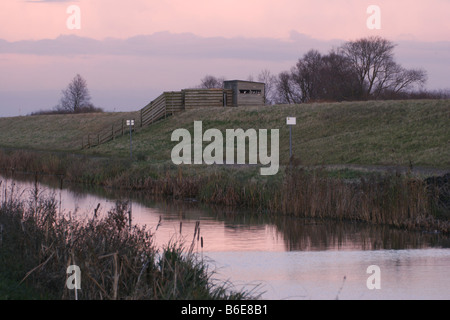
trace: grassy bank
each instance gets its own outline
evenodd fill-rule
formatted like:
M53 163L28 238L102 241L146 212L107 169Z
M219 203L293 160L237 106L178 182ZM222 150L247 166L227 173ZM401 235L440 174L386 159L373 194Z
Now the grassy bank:
M259 176L257 167L213 166L199 166L194 169L189 166L180 166L142 162L131 166L129 161L64 155L44 154L22 151L12 151L8 153L0 152L0 167L14 166L16 170L48 174L59 173L62 179L89 185L101 185L108 188L145 191L150 194L185 199L193 198L205 203L250 208L253 212L274 215L286 215L308 218L360 221L376 224L384 224L412 230L438 230L445 233L450 232L450 213L448 209L448 183L443 185L429 184L423 179L404 174L388 173L372 173L347 179L349 172L344 172L345 178L321 169L306 169L300 166L294 166L285 168L275 176Z
M156 300L195 299L251 299L250 293L232 291L229 283L213 281L213 274L203 260L198 259L193 250L196 239L195 234L191 244L173 242L157 250L152 241L152 234L144 228L129 225L128 216L128 204L124 202L117 202L115 207L104 218L94 217L86 221L73 220L66 216L58 216L55 199L41 194L36 190L28 200L10 190L4 189L0 201L0 224L1 228L0 247L0 299L80 299L84 300L149 299ZM75 297L75 291L68 288L66 284L71 272L66 272L69 265L78 265L81 273L81 288Z
M305 218L346 220L393 226L410 230L428 230L450 234L449 183L436 183L410 173L360 171L346 165L406 167L411 169L417 166L437 168L448 171L450 167L450 100L431 100L427 101L394 101L310 104L295 106L190 110L142 129L133 135L133 161L129 161L129 137L125 136L95 148L80 151L82 137L88 133L94 133L123 118L137 117L137 113L112 113L81 115L48 115L0 119L0 171L58 175L62 180L117 189L137 190L180 199L193 198L206 203L250 208L255 212L279 216L287 215ZM56 216L52 199L37 198L25 201L2 192L0 215L2 234L0 250L0 298L53 298L74 299L73 292L65 287L67 264L78 264L83 270L81 299L244 299L250 296L246 293L227 291L227 284L212 285L211 275L203 263L187 248L176 243L170 244L158 255L152 244L151 235L141 228L127 228L125 205L120 203L104 218L78 223ZM221 166L189 165L175 166L171 161L170 153L176 143L169 140L174 129L185 128L192 133L195 120L203 120L203 129L216 128L223 132L227 129L280 129L280 170L276 176L260 176L258 166ZM297 116L297 125L293 129L294 162L289 167L289 132L284 121L287 116ZM338 165L344 168L331 171L320 168L326 165Z
M150 193L179 198L195 198L203 202L252 208L256 212L291 215L302 217L361 221L412 229L435 229L448 232L449 209L441 200L448 197L448 191L432 188L421 178L407 173L399 176L396 171L382 173L364 172L346 169L329 172L320 168L324 165L404 166L411 169L417 166L440 168L445 171L450 168L450 149L447 144L450 139L450 100L421 100L415 101L390 101L308 104L296 106L270 106L254 108L226 108L189 110L139 130L133 137L133 162L129 161L129 137L125 136L90 150L77 150L82 134L108 125L113 117L130 116L126 114L73 115L69 121L62 116L43 116L0 119L0 124L9 122L8 132L1 126L0 145L6 147L18 146L31 149L67 151L58 153L11 150L0 152L0 169L53 174L58 174L65 180L114 188L144 190ZM216 128L223 132L227 129L280 129L280 172L274 176L260 176L258 166L219 166L191 165L175 166L171 161L171 151L177 142L170 142L172 132L179 128L189 129L192 135L195 120L203 120L203 129ZM288 166L289 134L285 121L286 116L297 116L297 125L293 130L294 161L292 169ZM72 134L69 144L65 135L54 135L65 126ZM38 129L35 123L48 125L30 138L33 130L25 131L27 127ZM49 136L55 136L53 143L42 142Z
M134 152L136 159L157 163L169 162L171 150L176 143L170 141L171 134L175 129L185 128L193 132L193 121L198 120L203 121L203 129L216 128L223 132L227 129L280 129L280 161L287 164L289 155L289 131L286 125L286 117L291 116L297 117L297 124L293 129L293 146L295 158L303 165L315 165L338 164L424 166L450 169L450 150L448 143L450 136L450 100L416 100L414 101L379 101L311 104L234 108L211 108L189 110L141 130L133 137ZM61 150L97 156L110 156L116 158L125 158L129 156L129 136L122 137L96 148L80 151L82 137L88 133L94 133L111 125L114 121L124 118L137 117L139 113L113 113L78 115L55 115L27 117L0 118L0 147L6 147L39 150Z
M31 150L64 151L75 151L80 149L83 136L100 131L109 125L123 118L137 117L140 112L119 112L115 113L100 113L78 114L46 115L26 116L7 118L0 118L0 146L4 147L19 148Z

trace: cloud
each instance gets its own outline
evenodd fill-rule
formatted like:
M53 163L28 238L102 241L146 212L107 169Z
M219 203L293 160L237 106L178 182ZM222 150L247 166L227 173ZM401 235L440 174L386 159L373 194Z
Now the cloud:
M256 60L296 60L302 53L312 48L327 51L334 45L342 42L337 41L325 41L317 40L293 31L289 40L284 40L269 38L250 38L238 37L234 38L216 37L201 37L190 33L176 34L168 32L160 32L150 35L140 35L124 39L107 38L103 40L99 40L73 35L63 35L54 39L30 40L11 42L0 39L0 53L9 53L54 56L92 55L118 55L178 57L185 59L233 59Z

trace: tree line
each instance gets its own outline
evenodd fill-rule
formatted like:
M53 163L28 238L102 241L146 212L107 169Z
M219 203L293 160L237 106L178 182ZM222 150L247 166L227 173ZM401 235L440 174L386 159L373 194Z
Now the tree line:
M450 98L450 91L427 91L423 89L427 79L427 72L422 69L406 69L394 60L394 50L396 44L380 37L368 37L354 41L350 41L324 55L313 49L304 54L289 71L283 71L276 76L266 69L257 76L256 80L266 84L266 104L295 104L319 101L342 101L392 99L423 99ZM224 79L208 75L201 79L200 88L222 88ZM253 81L253 76L247 79Z
M263 70L256 78L249 76L247 80L265 83L265 98L266 104L295 104L322 101L344 101L390 99L450 99L450 90L430 91L423 89L427 79L427 72L422 69L406 69L394 60L394 50L397 45L390 41L377 36L373 36L353 41L349 41L325 54L313 49L304 54L290 70L274 75L267 69ZM103 112L101 108L95 107L91 102L91 97L85 79L77 74L62 92L62 96L59 102L52 110L36 112L32 114L72 113ZM200 88L223 88L225 78L208 75L201 79Z

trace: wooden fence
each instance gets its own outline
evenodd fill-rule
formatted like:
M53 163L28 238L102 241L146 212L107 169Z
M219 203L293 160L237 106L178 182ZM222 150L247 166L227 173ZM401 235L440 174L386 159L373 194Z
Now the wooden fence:
M126 134L129 134L130 128L127 124L127 120L135 120L135 125L131 127L133 133L137 127L140 127L140 123L135 119L121 119L110 125L106 127L102 130L96 133L92 133L82 138L82 143L81 145L82 149L94 147L104 143L108 142Z
M228 107L232 106L232 90L224 89L187 89L182 91L172 92L165 92L140 110L140 119L134 119L136 124L132 127L132 131L149 125L157 121L166 117L182 111L186 109L192 109L196 107ZM96 133L89 134L83 138L81 143L82 149L94 147L112 140L119 136L129 133L129 126L126 125L126 119L121 119L115 123Z
M156 121L178 112L182 111L184 109L182 92L165 92L141 110L141 116L140 123L141 127L146 126L155 122Z
M182 91L184 99L184 109L192 109L202 107L232 107L232 90L216 89L187 89Z

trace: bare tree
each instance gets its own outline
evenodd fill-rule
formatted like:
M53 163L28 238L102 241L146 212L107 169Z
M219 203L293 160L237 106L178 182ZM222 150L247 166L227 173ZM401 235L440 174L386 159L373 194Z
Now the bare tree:
M291 73L284 71L279 74L276 84L277 97L276 103L285 104L293 104L301 102L301 96L295 87L294 81L293 81Z
M291 72L293 80L298 87L300 91L301 95L301 102L307 102L311 100L315 100L319 98L320 92L321 81L320 76L320 71L322 67L322 56L318 51L314 50L310 50L297 62L296 66L292 68Z
M264 97L266 106L267 105L271 105L275 103L276 97L276 83L277 81L276 76L272 75L270 71L267 69L265 69L261 71L261 72L258 76L258 81L261 82L265 83L265 97Z
M223 77L218 78L211 75L206 75L205 77L201 79L201 83L199 87L202 88L206 89L210 89L219 88L220 89L224 87L224 84L225 78Z
M353 100L361 96L358 84L358 77L349 60L345 57L332 50L328 55L322 56L321 66L320 67L320 76L319 99L330 101L334 101Z
M413 86L417 85L422 87L426 82L427 78L427 74L425 70L419 69L407 69L400 67L396 73L395 73L388 89L391 90L397 94L404 91L409 89Z
M78 73L69 84L67 88L62 91L62 97L59 104L56 108L58 111L72 113L77 113L89 110L95 109L90 101L91 99L87 85L86 80L82 78Z
M380 37L368 37L355 41L351 41L346 43L341 47L340 52L350 60L358 76L360 91L363 95L364 98L368 98L372 93L377 84L381 85L380 74L388 70L393 61L393 50L395 45L389 41Z
M394 60L393 50L396 45L389 41L380 37L369 37L354 41L346 42L340 49L340 53L349 59L358 77L359 86L359 90L362 94L362 98L367 99L372 97L377 98L386 90L399 92L408 88L416 84L423 84L426 80L426 75L425 71L419 70L407 70L398 65Z

